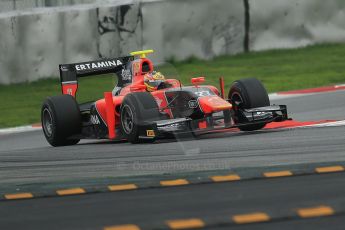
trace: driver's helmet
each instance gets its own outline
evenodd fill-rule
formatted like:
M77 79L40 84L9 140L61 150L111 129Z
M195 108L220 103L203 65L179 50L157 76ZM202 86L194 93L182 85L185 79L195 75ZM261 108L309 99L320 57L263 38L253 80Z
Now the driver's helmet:
M165 79L164 75L159 72L153 71L144 75L144 83L146 87L147 91L151 92L157 90L159 85L163 82L165 81Z

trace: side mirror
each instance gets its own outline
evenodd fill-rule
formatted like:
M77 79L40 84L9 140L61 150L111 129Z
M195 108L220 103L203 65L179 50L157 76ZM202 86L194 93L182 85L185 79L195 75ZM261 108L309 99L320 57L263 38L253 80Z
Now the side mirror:
M205 77L200 77L196 78L192 78L191 80L191 83L197 87L198 85L205 82Z

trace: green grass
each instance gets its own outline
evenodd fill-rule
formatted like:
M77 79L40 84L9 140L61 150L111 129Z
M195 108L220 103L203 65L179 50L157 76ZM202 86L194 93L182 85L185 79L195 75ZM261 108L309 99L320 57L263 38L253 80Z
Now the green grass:
M176 63L176 68L182 73L182 81L188 81L189 76L196 76L205 75L211 84L218 84L218 77L223 75L228 89L232 81L240 78L251 77L255 77L261 80L269 92L273 92L322 86L338 83L345 83L345 44L336 44L334 45L320 45L307 47L302 49L280 50L274 50L262 52L256 52L248 54L241 54L234 56L227 56L219 57L211 61L201 61L193 59L186 63Z
M307 47L302 49L280 50L273 50L269 51L218 57L209 61L204 61L191 58L184 62L173 62L169 68L163 68L172 76L177 76L186 84L188 85L191 77L205 76L208 84L218 85L218 77L223 76L225 80L227 90L233 80L248 77L256 77L264 83L269 92L281 91L330 85L338 83L345 83L345 44L333 44L331 45L319 45ZM39 122L40 118L40 108L44 98L50 95L57 95L61 93L59 81L57 79L41 80L33 83L17 84L9 86L4 86L0 85L0 109L1 113L0 120L0 127L8 127ZM102 97L103 92L111 90L115 83L114 77L108 76L93 78L81 79L78 94L78 100L82 102Z

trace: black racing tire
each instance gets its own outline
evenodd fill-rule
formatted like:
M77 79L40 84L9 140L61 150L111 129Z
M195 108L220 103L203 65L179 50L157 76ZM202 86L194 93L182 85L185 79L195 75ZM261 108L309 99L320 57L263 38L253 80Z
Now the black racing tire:
M41 121L44 134L49 144L55 147L60 146L64 146L73 145L77 144L81 139L75 138L72 137L80 134L81 130L81 119L80 110L78 105L76 101L72 96L68 95L60 95L60 96L47 97L42 106L41 113Z
M123 101L121 106L120 117L120 128L122 133L127 140L133 144L138 143L151 143L155 141L155 138L140 138L140 129L144 123L148 123L155 120L159 120L160 115L158 106L154 98L150 93L146 92L137 92L126 95Z
M255 78L245 78L247 79L236 80L232 85L230 89L228 97L233 105L236 112L236 107L239 107L243 109L249 109L253 108L269 106L270 102L267 91L261 82ZM239 129L242 131L252 131L262 129L267 123L259 123L261 124L256 124L240 126ZM238 123L244 123L246 122L245 118L238 117L239 120Z

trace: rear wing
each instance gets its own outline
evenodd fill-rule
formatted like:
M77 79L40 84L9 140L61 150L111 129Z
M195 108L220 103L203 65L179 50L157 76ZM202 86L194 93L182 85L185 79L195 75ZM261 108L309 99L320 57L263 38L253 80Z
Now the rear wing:
M68 64L63 64L59 65L60 73L60 80L63 94L68 94L76 97L78 86L78 78L96 75L111 73L115 73L118 77L118 86L121 87L124 85L132 82L132 75L127 72L131 72L131 68L130 63L134 60L134 56L126 56L113 59L104 59L96 61L78 63ZM119 77L125 71L127 77Z

